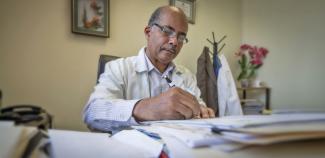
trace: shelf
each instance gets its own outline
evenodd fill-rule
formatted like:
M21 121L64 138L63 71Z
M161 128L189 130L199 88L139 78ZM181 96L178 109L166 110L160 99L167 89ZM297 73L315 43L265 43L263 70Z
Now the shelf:
M269 110L271 109L270 104L270 93L271 89L268 87L249 87L245 88L237 88L238 92L242 92L242 100L250 100L255 98L247 98L247 93L250 91L263 91L264 94L265 92L265 107L268 111ZM240 101L242 102L242 105L245 105L245 102Z

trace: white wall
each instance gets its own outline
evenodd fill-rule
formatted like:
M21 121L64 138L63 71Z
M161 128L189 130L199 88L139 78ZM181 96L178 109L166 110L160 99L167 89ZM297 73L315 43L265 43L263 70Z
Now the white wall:
M272 106L275 108L287 108L291 109L298 108L306 108L325 109L325 101L324 92L325 86L324 82L325 74L325 65L324 61L325 57L325 4L325 0L243 0L242 7L242 19L243 23L242 30L242 43L254 44L267 47L271 52L266 59L265 64L259 72L259 78L267 83L272 89Z
M41 105L54 115L54 127L62 129L86 130L81 118L82 110L96 81L97 65L99 54L104 53L123 57L136 55L138 51L145 43L143 30L151 13L156 7L169 4L169 0L110 0L110 39L73 34L70 29L71 20L70 15L71 7L70 0L31 0L27 1L11 0L2 2L0 6L0 88L4 92L3 105L26 103ZM219 39L225 34L229 37L226 40L227 45L224 51L234 67L233 53L240 43L240 0L197 0L196 19L195 25L190 25L189 35L190 43L185 46L176 61L188 67L196 73L196 60L202 50L204 45L208 45L205 39L210 36L213 30Z

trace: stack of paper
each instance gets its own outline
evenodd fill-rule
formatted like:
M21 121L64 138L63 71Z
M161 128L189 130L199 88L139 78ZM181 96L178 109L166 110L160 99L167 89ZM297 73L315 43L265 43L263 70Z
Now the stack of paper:
M121 142L129 145L139 150L143 150L145 154L144 157L159 157L160 154L163 149L163 143L162 143L151 138L141 132L140 132L136 130L124 130L112 136L112 138Z
M158 132L171 135L183 142L190 147L195 147L212 145L232 142L236 142L240 144L253 145L263 145L287 141L311 139L325 138L325 114L313 114L310 113L306 114L298 114L276 115L267 115L233 116L220 118L208 119L182 120L159 121L145 122L160 129L155 131ZM211 132L211 128L216 127L221 131L216 133Z
M142 158L147 157L151 153L146 150L141 148L136 148L130 145L130 143L126 143L114 138L110 139L107 133L95 133L75 131L60 130L50 129L49 133L53 155L53 157L58 158L110 158L123 157ZM133 143L133 138L130 138L129 141ZM142 143L147 143L146 141ZM120 133L122 134L126 132Z
M158 126L158 128L161 134L162 133L167 134L176 138L183 142L188 146L192 148L211 145L222 144L229 142L225 139L224 139L219 135L212 134L210 129L205 129L194 127L189 127L178 125L167 125L165 126Z
M260 115L238 116L228 116L219 118L205 119L180 120L171 120L153 121L143 122L146 124L176 124L189 126L206 127L211 127L216 126L229 129L259 126L265 126L274 124L278 124L295 123L293 122L299 123L306 122L304 123L311 122L320 121L325 123L325 113L319 113L315 114L311 113L306 113L308 114L297 114L275 115Z
M245 100L241 100L241 104L243 105L242 107L244 115L255 115L262 114L262 112L264 108L264 104L260 100L254 99L243 99Z
M265 144L263 145L269 144L289 141L298 140L314 139L321 138L325 138L325 122L311 122L307 123L290 123L275 125L275 124L267 126L250 127L246 128L239 128L231 132L221 132L223 138L237 142L247 144Z

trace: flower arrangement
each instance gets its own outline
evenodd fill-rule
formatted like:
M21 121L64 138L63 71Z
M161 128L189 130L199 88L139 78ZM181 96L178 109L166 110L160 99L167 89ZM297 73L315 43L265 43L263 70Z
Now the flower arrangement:
M262 47L252 46L247 44L243 44L242 46L241 44L239 51L234 54L239 57L238 63L239 63L241 70L241 72L237 78L237 80L248 79L249 79L255 76L256 74L256 70L260 68L263 64L263 60L269 52L266 48Z

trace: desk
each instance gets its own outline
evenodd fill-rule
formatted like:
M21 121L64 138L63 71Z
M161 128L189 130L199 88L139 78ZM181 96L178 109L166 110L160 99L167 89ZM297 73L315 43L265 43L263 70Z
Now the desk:
M238 91L242 92L242 97L243 99L247 99L247 95L248 91L264 91L265 93L265 107L268 111L269 110L271 109L270 104L270 93L271 89L268 87L248 87L246 88L237 88Z
M53 130L49 131L53 147L55 157L76 157L80 158L93 157L143 157L141 150L135 150L130 146L109 138L107 134L99 133L79 132L73 131ZM276 157L297 158L321 158L325 157L325 153L324 148L325 144L325 140L319 140L299 142L284 143L272 145L256 147L252 147L229 153L223 152L213 147L191 149L177 140L171 138L169 141L173 141L172 151L175 157L200 158L213 158L217 157L232 158L272 158Z
M76 157L81 158L87 158L94 157L99 158L116 157L121 158L121 157L143 158L145 154L141 149L136 149L136 148L113 139L106 133L96 133L61 130L49 130L49 133L52 151L52 157L57 158L72 158ZM255 147L251 147L228 153L222 151L215 147L205 147L192 149L186 146L181 142L171 137L165 142L168 144L172 142L169 147L175 158L214 158L218 157L225 158L272 158L276 157L295 158L325 158L325 152L324 147L325 145L325 139L304 141L284 143ZM15 145L15 141L11 141L14 135L18 135L18 128L15 129L8 126L0 126L1 132L2 132L0 136L1 143L6 142L11 142L8 144L1 144L0 153L0 157L6 157L7 153L13 150L16 150ZM41 154L36 154L32 157L40 158L46 156Z

